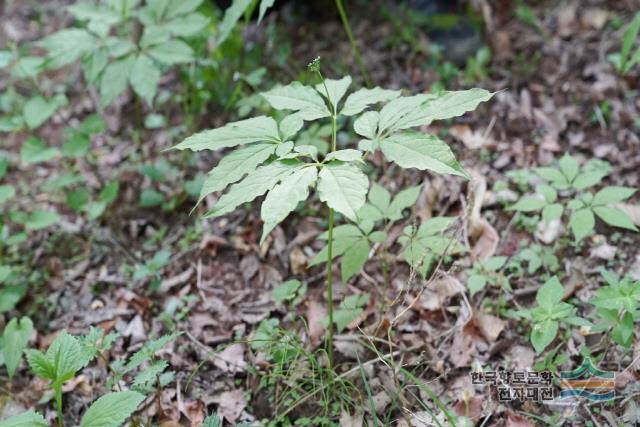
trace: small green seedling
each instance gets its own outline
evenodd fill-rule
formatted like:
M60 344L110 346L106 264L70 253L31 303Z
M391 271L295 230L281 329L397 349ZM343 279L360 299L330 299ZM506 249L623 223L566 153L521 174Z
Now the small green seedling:
M609 174L610 167L594 160L588 163L580 169L577 160L567 154L559 161L558 168L550 167L540 167L535 169L536 174L548 183L537 185L535 194L522 197L508 209L523 212L542 212L542 218L546 223L561 219L567 207L570 212L569 223L576 240L580 241L594 230L596 216L609 225L634 231L639 231L626 213L614 205L623 202L634 194L637 190L626 187L604 187L594 194L585 190L601 182L603 178ZM559 194L565 195L569 194L573 196L563 204L559 200Z
M555 273L559 267L559 261L552 248L536 244L531 244L524 248L514 257L514 261L518 263L527 262L527 273L530 275L536 274L541 268L550 273Z
M447 232L451 227L457 218L453 217L434 217L425 221L416 229L412 226L405 227L403 235L397 239L404 246L402 255L405 261L423 277L427 277L434 267L439 257L446 255L452 255L464 252L466 249L455 237L447 235Z
M589 322L575 316L575 307L569 303L563 302L564 294L564 288L556 276L552 276L538 291L536 297L537 306L530 310L520 310L518 314L531 320L533 324L530 339L536 353L541 353L555 338L558 332L561 321L578 326L590 326Z
M272 290L272 297L276 304L281 304L288 303L291 308L296 307L303 299L307 291L307 283L294 279L283 282L283 283Z
M183 40L199 35L209 23L209 19L196 11L203 0L155 0L143 2L137 1L104 0L98 3L80 3L70 6L67 10L85 27L61 30L39 41L38 45L48 51L46 67L56 68L80 61L87 83L98 86L102 105L110 105L130 85L140 98L151 104L157 92L157 87L163 72L174 65L192 62L194 58L193 49ZM142 28L140 38L135 34L138 25Z
M640 321L640 312L638 308L640 305L640 281L635 281L629 276L625 276L622 280L614 274L604 269L601 273L607 284L607 286L599 288L595 296L591 299L591 303L597 308L598 321L592 329L592 332L598 332L611 330L611 337L616 343L628 349L632 344L634 333L634 326L635 322Z
M506 290L511 291L511 287L509 284L508 280L500 271L505 265L507 261L507 257L503 256L493 256L484 260L478 261L473 265L472 269L468 270L468 276L467 285L471 296L485 288L488 284L494 286L498 286Z
M2 340L2 353L4 357L4 363L11 378L14 375L19 366L22 359L22 355L26 348L29 340L34 330L32 321L27 316L20 319L15 318L11 319L3 331Z
M620 74L624 75L630 72L632 68L640 62L640 46L634 51L634 46L638 38L638 34L640 31L640 12L637 12L632 21L624 32L622 46L620 52L615 52L608 55L609 60Z

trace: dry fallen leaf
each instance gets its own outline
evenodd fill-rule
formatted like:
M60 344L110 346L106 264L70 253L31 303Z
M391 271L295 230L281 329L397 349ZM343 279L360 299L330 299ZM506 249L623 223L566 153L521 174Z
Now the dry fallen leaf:
M340 417L340 427L362 427L364 419L364 413L361 411L356 411L352 416L348 411L342 410Z
M492 143L492 142L483 132L479 131L472 131L468 125L454 125L449 129L449 133L456 138L462 142L468 148L473 150L482 148Z
M295 246L291 251L289 256L291 268L292 273L298 275L304 274L306 267L308 259L304 252L299 248L301 247Z
M466 324L460 332L455 334L450 350L450 358L455 367L460 367L467 366L471 360L472 355L475 351L474 338L475 333L471 324Z
M474 317L474 321L476 326L481 334L485 338L491 343L495 342L497 338L502 331L506 327L506 322L495 316L479 312L475 312Z
M524 417L509 410L507 417L506 427L534 427L533 423Z
M236 389L220 394L217 399L219 406L219 414L230 423L235 424L242 412L246 408L247 404L245 399L243 389Z
M213 362L215 366L225 372L235 373L244 371L247 364L244 358L245 348L243 344L237 343L229 346L224 350L216 355Z
M431 311L437 310L441 308L448 298L459 294L465 291L465 288L457 278L447 275L433 281L431 285L427 288L421 296L419 304L423 309Z
M309 335L311 343L314 347L320 344L321 339L325 331L325 320L327 316L327 312L323 305L315 301L310 301L308 305L306 316L309 329Z

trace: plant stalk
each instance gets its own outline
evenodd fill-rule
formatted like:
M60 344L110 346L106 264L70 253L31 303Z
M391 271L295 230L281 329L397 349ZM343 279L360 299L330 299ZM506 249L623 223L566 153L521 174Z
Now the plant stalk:
M327 333L327 352L329 360L329 367L333 369L333 336L334 330L333 307L333 238L334 216L334 211L330 206L328 217L328 235L327 266L327 285L328 313L329 323ZM336 151L337 140L336 136L337 132L336 114L334 110L332 117L332 133L331 152Z
M54 388L55 399L56 403L57 417L57 426L59 427L63 427L64 425L63 421L62 404L62 385L60 384L54 384L53 388Z
M366 86L369 88L373 87L368 73L365 66L359 50L355 42L345 9L343 5L342 0L335 0L336 6L338 10L344 28L346 33L349 40L350 46L365 82Z

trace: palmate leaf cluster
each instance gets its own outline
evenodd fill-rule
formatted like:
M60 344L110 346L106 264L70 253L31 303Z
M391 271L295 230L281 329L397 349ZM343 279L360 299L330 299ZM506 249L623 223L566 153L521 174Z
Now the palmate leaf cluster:
M139 0L103 0L99 2L78 3L69 7L69 12L85 26L61 30L39 41L38 45L48 51L46 67L57 68L80 60L86 81L99 87L102 105L108 105L130 85L139 96L151 104L156 93L159 80L164 70L173 65L194 61L194 51L183 39L198 35L209 24L209 19L196 11L203 0L150 0L143 2ZM138 42L132 34L136 20L144 28Z
M347 95L352 79L348 76L337 80L327 79L313 87L297 82L275 88L261 95L275 109L290 112L279 121L267 116L258 116L192 135L174 147L181 150L216 150L226 148L237 148L222 159L210 172L202 188L200 199L229 187L205 217L216 217L231 212L241 205L267 193L260 212L264 225L261 241L265 239L268 233L315 190L320 200L353 222L358 222L358 213L365 203L370 181L362 169L367 153L380 150L388 161L392 161L403 167L461 176L467 176L447 144L435 135L418 132L412 129L435 121L459 116L476 108L478 104L491 98L493 93L480 89L446 92L436 95L401 96L401 92L379 88L357 90ZM320 159L316 146L296 144L296 137L307 123L323 119L332 120L342 123L353 119L353 130L363 139L347 148L332 151ZM379 104L385 104L379 109L373 109Z
M523 212L541 212L542 219L546 222L561 219L565 212L569 211L569 224L577 242L591 233L595 226L595 218L598 217L608 225L634 231L639 231L629 216L615 205L626 200L637 191L633 188L614 186L605 187L593 193L586 190L600 183L610 173L610 165L597 161L592 161L587 163L581 168L575 158L567 154L559 160L557 167L548 166L535 168L535 174L546 182L536 186L534 194L524 196L508 209Z

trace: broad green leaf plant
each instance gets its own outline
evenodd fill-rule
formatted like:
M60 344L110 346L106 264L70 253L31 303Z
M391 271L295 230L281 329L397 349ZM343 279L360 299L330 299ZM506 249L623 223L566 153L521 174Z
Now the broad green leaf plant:
M170 334L148 342L126 362L122 361L114 362L111 366L113 375L108 382L109 389L122 380L124 376L136 370L145 362L149 365L133 376L132 390L124 391L110 392L100 397L89 406L82 418L80 427L120 427L126 422L151 391L163 386L173 379L173 373L164 371L169 364L165 361L155 359L155 353L175 338L177 334ZM105 336L102 329L92 328L87 335L76 337L63 330L45 352L33 349L26 350L26 358L33 372L39 377L50 382L54 394L57 416L57 427L64 427L62 385L73 378L85 367L101 354L110 349L119 335L113 332ZM13 358L11 365L15 368L32 329L31 321L26 317L17 322L14 318L4 331L4 341L21 348L19 352L12 348ZM50 426L39 413L29 411L0 421L0 427L29 427Z
M261 94L274 110L287 112L279 122L269 116L260 116L230 123L218 128L203 131L188 137L173 148L194 151L234 148L210 172L202 188L200 200L212 193L228 189L205 215L208 219L226 214L266 193L260 212L264 225L260 241L264 242L269 233L316 190L319 200L327 205L327 290L328 310L327 351L331 366L333 358L333 262L335 246L334 233L338 232L338 241L347 235L347 228L334 229L335 213L357 224L359 211L365 204L370 182L362 168L369 154L381 151L385 158L404 168L413 168L468 178L466 173L447 144L437 136L415 130L436 121L456 117L474 109L482 102L489 100L493 94L483 89L444 92L439 94L404 96L398 91L379 88L361 89L346 95L353 79L349 76L338 79L325 79L321 72L318 57L308 67L320 82L313 87L297 82L275 88ZM306 124L327 120L331 125L331 140L329 152L321 158L316 146L296 144L296 136ZM338 127L350 122L360 139L357 143L353 140L344 148L337 145ZM349 268L342 272L348 276Z
M524 196L508 209L521 212L541 212L542 220L548 223L552 221L561 219L565 212L569 211L569 224L576 241L580 241L591 233L595 226L595 217L599 218L610 226L638 232L638 229L627 214L614 205L629 199L637 190L632 188L616 186L605 187L594 193L586 190L601 182L609 173L610 167L598 161L590 161L581 168L575 158L567 154L558 161L558 167L547 166L535 168L536 175L546 182L536 186L534 194Z
M200 34L209 25L209 19L196 10L204 0L148 0L144 2L137 0L102 0L98 2L85 2L70 6L68 10L84 27L63 29L39 41L38 45L48 51L46 68L56 68L80 61L86 81L99 88L102 105L110 105L130 85L138 96L149 104L153 102L161 76L166 70L175 65L194 61L194 51L184 40ZM138 25L142 33L137 34Z

